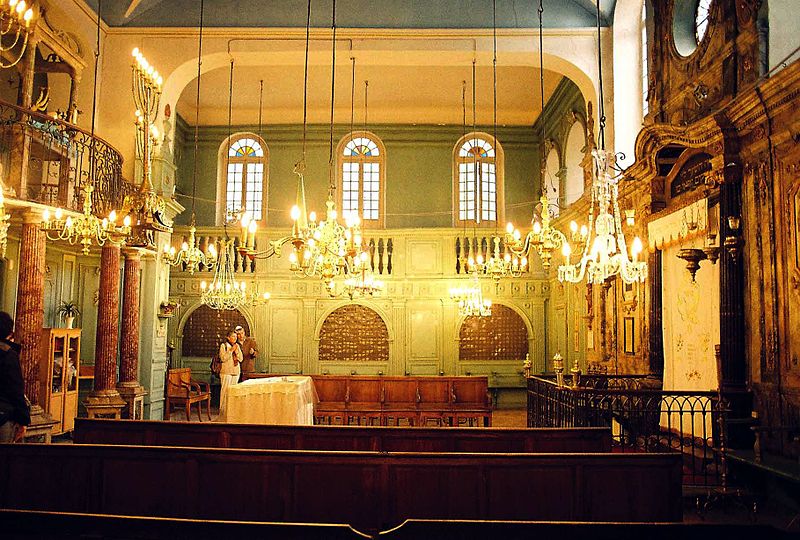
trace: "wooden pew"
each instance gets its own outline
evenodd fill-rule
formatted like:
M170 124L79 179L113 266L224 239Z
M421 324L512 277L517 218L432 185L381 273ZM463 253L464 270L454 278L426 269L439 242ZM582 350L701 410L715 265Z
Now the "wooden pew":
M342 426L261 426L245 424L210 424L149 421L121 421L77 418L73 438L75 444L104 444L269 449L418 452L530 453L593 452L611 452L611 434L609 428L526 428L522 429L492 428L483 429L455 428L450 429Z
M194 540L218 540L222 538L235 538L239 540L261 540L265 538L279 538L283 540L411 540L434 538L438 540L483 540L498 538L505 540L542 539L557 538L561 540L609 539L618 540L706 540L714 538L765 538L771 540L789 540L794 535L764 524L611 523L547 523L537 522L408 520L396 528L370 536L360 533L345 525L215 521L123 516L0 509L0 526L4 540L65 540L93 538L102 538L106 540L150 540L190 538Z
M412 540L432 538L439 540L485 540L489 539L518 540L538 539L583 540L589 539L598 540L700 540L738 538L760 538L772 540L789 540L793 534L765 524L661 523L550 523L532 522L408 520L400 526L392 530L379 533L376 538L380 540Z
M491 426L491 400L488 388L488 377L482 376L425 377L419 376L379 376L311 375L319 398L315 415L317 424L408 425ZM277 376L268 374L249 374L250 379Z
M680 454L448 454L297 451L82 445L32 445L0 445L0 508L199 519L315 523L346 523L358 530L373 532L390 529L410 518L428 519L531 520L634 522L681 521L682 513Z
M0 528L3 540L84 540L88 538L101 538L105 540L145 540L170 539L215 540L233 538L240 540L261 540L267 538L277 538L288 540L369 540L369 536L359 533L347 525L327 524L248 522L181 519L93 514L0 509Z

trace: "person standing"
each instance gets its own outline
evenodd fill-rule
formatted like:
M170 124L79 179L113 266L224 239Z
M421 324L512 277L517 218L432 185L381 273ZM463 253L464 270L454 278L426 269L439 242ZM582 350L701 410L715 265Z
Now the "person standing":
M220 345L219 356L221 362L221 366L219 375L221 382L219 417L224 419L228 388L232 385L237 384L240 376L240 366L242 359L241 349L237 341L238 336L235 330L230 330L227 335L225 341Z
M0 312L0 443L9 443L19 441L24 437L26 426L30 424L30 408L24 394L24 382L19 359L20 345L13 342L12 337L14 322L11 316L5 312Z
M258 353L258 348L255 338L251 336L247 336L243 327L241 326L236 326L235 330L237 334L237 340L242 352L243 358L241 366L241 376L240 380L244 380L248 378L250 374L255 373L255 359Z

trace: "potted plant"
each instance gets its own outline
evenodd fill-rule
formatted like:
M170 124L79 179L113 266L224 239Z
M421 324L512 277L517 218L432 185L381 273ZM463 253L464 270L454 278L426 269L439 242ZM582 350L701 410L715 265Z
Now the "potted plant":
M74 319L78 315L80 315L80 311L76 303L69 301L62 301L57 309L57 313L60 319L65 322L67 328L73 328Z

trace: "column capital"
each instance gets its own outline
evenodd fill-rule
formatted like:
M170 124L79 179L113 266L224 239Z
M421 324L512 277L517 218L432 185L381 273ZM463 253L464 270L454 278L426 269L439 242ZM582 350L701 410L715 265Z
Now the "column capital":
M43 210L36 208L28 208L21 213L23 225L33 224L40 225L42 221L42 214Z
M121 250L123 256L125 260L141 260L142 254L139 248L131 247L123 247Z

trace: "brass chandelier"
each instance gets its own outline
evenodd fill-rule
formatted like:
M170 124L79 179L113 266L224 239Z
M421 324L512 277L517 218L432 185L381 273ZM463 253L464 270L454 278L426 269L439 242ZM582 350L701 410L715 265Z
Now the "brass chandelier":
M185 270L192 274L197 270L214 265L217 259L217 254L214 244L210 244L206 252L201 249L196 238L196 216L195 211L197 178L198 172L199 122L202 48L204 5L203 0L200 1L200 18L199 31L197 76L194 141L194 160L192 182L192 210L188 241L183 242L180 250L176 251L173 246L165 245L161 260L171 266L184 265ZM156 80L160 93L161 77L157 77Z
M565 261L558 269L558 281L576 283L582 281L585 277L588 283L601 284L608 278L618 275L625 283L644 282L648 274L648 267L646 261L639 261L638 257L644 249L641 241L637 236L633 241L629 252L622 226L622 222L618 199L619 182L621 178L614 162L616 155L605 150L604 129L605 125L600 25L600 10L598 2L596 15L597 19L599 96L599 129L600 149L593 149L592 154L594 164L588 230L580 259L573 265L570 260L571 248L567 242L563 243L562 251ZM633 211L626 211L626 223L630 226L634 224Z
M0 2L0 68L10 68L19 63L24 56L30 36L34 29L37 19L32 2L29 8L24 0L9 0Z
M325 219L317 222L316 212L306 213L304 181L307 134L308 58L310 34L311 0L308 0L307 15L304 72L303 123L302 157L293 169L298 178L296 204L291 208L292 231L290 235L269 242L269 247L262 251L255 250L255 236L258 226L242 209L240 213L243 240L239 245L239 253L251 259L264 259L276 255L281 256L283 246L290 243L293 249L289 255L290 268L296 275L310 277L316 276L329 284L332 279L348 272L361 250L360 218L356 215L345 216L345 225L339 223L334 197L335 187L333 176L333 134L336 46L336 1L332 1L332 40L330 142L330 153L329 157L330 179Z

